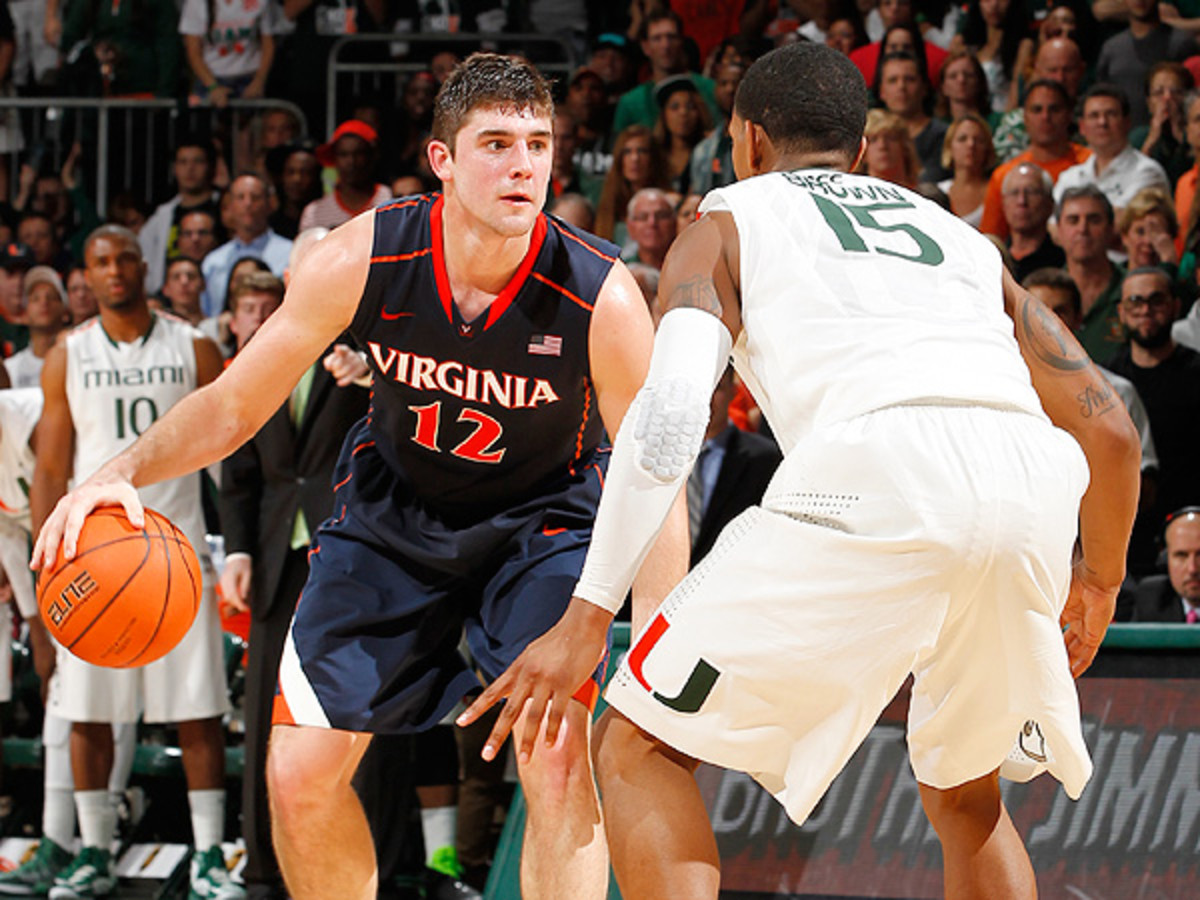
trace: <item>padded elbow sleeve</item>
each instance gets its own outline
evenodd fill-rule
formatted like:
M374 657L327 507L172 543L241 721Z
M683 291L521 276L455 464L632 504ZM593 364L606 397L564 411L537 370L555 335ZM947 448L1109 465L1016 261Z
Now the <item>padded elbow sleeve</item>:
M692 308L669 311L659 326L648 377L630 407L618 433L588 555L574 595L615 613L620 608L636 573L662 525L674 499L697 458L709 418L711 393L726 366L733 339L722 322L712 315Z

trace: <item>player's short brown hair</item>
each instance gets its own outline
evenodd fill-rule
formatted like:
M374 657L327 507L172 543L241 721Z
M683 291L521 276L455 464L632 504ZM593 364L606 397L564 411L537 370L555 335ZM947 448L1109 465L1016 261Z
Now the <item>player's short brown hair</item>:
M474 53L456 67L443 84L435 100L431 133L434 139L446 144L453 154L455 137L470 113L480 107L496 107L521 112L529 110L553 118L554 104L549 84L531 63L518 57L491 53Z

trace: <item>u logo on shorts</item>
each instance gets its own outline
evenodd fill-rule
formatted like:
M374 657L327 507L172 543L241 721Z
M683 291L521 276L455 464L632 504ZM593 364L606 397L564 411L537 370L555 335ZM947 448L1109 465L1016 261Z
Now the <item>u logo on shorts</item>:
M711 692L721 672L703 658L699 658L680 692L674 697L668 697L654 690L644 676L643 667L646 657L670 625L660 612L630 652L628 662L631 672L637 680L656 700L674 711L686 714L697 713Z

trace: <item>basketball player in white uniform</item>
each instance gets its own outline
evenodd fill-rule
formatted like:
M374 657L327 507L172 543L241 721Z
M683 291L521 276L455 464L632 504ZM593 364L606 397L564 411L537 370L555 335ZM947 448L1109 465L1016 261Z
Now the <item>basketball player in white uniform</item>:
M718 853L692 773L696 758L750 773L802 823L910 672L915 677L907 730L910 754L925 808L943 844L947 898L1035 898L1035 873L1000 799L998 774L1026 779L1046 768L1077 798L1091 773L1073 680L1091 663L1113 612L1137 497L1140 450L1136 433L1110 387L1058 319L1003 272L998 252L973 229L909 191L876 179L846 174L861 155L867 90L855 68L829 47L807 44L778 49L755 62L740 85L731 126L734 166L743 182L706 195L703 218L682 234L666 260L659 291L665 308L647 381L619 432L586 566L564 619L528 649L459 721L469 722L500 696L509 697L483 755L490 758L522 709L527 721L515 738L520 753L555 737L566 699L603 651L603 638L637 565L696 456L708 414L708 398L730 353L786 454L762 503L731 522L706 560L684 579L640 633L605 695L616 712L602 726L598 770L614 867L624 898L716 898L719 884Z
M140 493L145 504L169 517L188 537L201 556L206 581L197 620L178 647L159 660L134 670L94 667L61 650L49 709L72 722L72 758L83 850L50 888L51 898L93 897L110 893L115 883L109 849L114 826L111 807L101 800L112 754L110 722L178 722L196 849L192 864L192 896L232 898L244 893L228 880L219 846L224 832L224 745L221 718L228 709L212 564L206 554L198 475L192 475L149 487ZM47 356L43 374L45 405L37 436L42 447L73 448L73 454L46 452L39 454L31 495L33 522L39 526L66 490L69 477L83 479L126 446L176 402L220 373L223 361L215 345L184 321L150 311L143 289L144 264L136 237L123 228L105 225L91 234L85 246L86 276L99 302L100 315L71 331Z
M12 598L29 628L30 641L39 675L49 681L54 667L55 645L40 621L32 578L28 572L31 531L28 496L35 466L36 428L43 406L40 386L0 391L0 565L11 588ZM12 871L0 873L0 896L45 896L56 874L70 862L76 821L69 746L70 722L59 716L47 712L42 728L44 789L42 822L43 832L35 853ZM131 723L113 723L114 763L108 779L110 802L118 804L128 781L136 743L136 727ZM0 702L11 699L11 642L0 638ZM0 607L0 635L8 635L11 625L11 609L7 603Z

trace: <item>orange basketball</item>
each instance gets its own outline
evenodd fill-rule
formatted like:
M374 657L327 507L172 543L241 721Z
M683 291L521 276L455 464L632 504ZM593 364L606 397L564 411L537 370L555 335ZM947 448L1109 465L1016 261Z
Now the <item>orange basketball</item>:
M65 561L60 553L53 567L41 573L38 583L38 602L43 621L53 637L76 656L94 665L119 668L140 666L160 658L176 646L190 628L199 607L201 595L201 569L195 552L183 533L165 517L146 508L144 531L131 526L121 507L102 507L89 514L82 527L74 560Z

